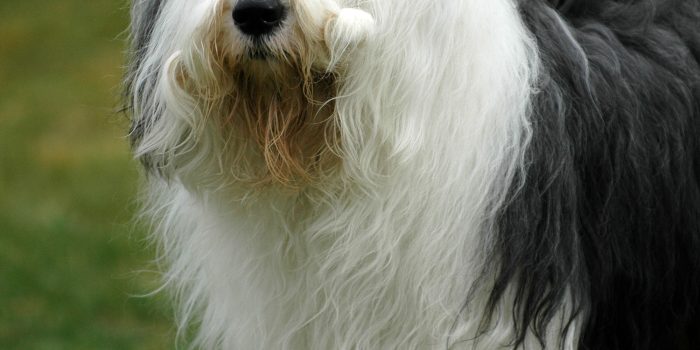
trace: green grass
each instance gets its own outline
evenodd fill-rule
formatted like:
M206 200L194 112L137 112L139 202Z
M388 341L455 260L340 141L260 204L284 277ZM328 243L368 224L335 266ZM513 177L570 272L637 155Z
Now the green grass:
M127 123L124 116L115 114L123 59L124 31L127 25L126 2L103 0L69 0L53 1L23 0L0 2L0 349L165 349L173 347L171 320L163 299L137 297L156 288L156 273L137 272L148 268L152 253L145 244L145 231L133 224L138 177L137 166L131 159L125 137Z

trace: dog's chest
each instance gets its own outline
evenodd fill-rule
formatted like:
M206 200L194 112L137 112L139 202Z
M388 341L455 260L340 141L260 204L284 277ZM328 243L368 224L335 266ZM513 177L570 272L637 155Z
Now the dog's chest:
M340 348L394 348L402 343L411 348L430 348L441 340L435 335L444 332L456 316L445 311L457 309L448 291L441 287L441 265L424 259L427 249L399 218L386 218L380 221L374 220L372 212L364 212L371 203L360 206L356 203L335 203L330 207L292 201L277 200L241 206L210 221L215 224L208 230L209 252L206 265L210 276L217 276L217 280L210 280L209 305L216 305L233 326L226 333L232 348Z

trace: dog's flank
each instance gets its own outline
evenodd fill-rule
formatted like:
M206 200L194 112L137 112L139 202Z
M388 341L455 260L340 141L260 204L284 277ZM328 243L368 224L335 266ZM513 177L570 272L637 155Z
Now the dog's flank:
M178 299L180 328L198 324L192 345L207 349L632 349L692 349L700 339L700 193L700 29L700 2L693 0L468 0L413 0L409 6L398 0L136 0L132 5L132 51L125 83L125 102L133 117L131 137L135 153L147 170L145 213L153 218L154 236L162 248L166 285ZM266 14L263 19L233 17L242 1Z
M589 349L684 349L699 345L700 258L697 254L700 234L700 142L700 68L698 64L700 29L689 22L700 23L700 3L696 1L637 1L624 4L602 1L569 3L566 19L537 1L522 2L523 19L536 37L543 65L531 120L536 127L527 158L526 184L510 205L503 208L498 241L499 267L492 300L498 300L506 286L518 288L517 324L542 326L559 306L567 292L572 293L575 307L587 319L581 342Z

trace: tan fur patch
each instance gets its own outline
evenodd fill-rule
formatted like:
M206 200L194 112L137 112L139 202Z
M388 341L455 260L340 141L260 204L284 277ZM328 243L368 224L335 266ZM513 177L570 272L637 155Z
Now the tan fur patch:
M222 16L209 26L220 29L212 32L212 36L200 46L202 50L207 50L209 61L190 67L197 79L189 79L187 70L181 68L178 77L184 87L197 100L205 118L215 117L220 124L224 139L244 140L230 143L233 155L252 148L262 161L264 169L249 169L258 163L249 159L243 163L237 163L241 168L240 180L249 181L262 185L276 183L295 190L326 175L339 161L337 149L339 136L334 115L334 100L337 80L334 74L325 72L318 64L327 60L326 50L322 43L322 28L318 28L318 36L305 35L298 26L293 27L287 36L272 45L265 45L268 58L254 58L239 47L234 48L227 46L227 28L221 21ZM228 15L230 8L222 2L220 13Z
M325 75L301 77L295 72L291 72L270 81L259 81L243 72L238 73L234 95L238 99L226 123L234 127L243 125L246 133L255 143L264 160L267 170L260 182L266 183L271 181L293 187L301 186L321 176L337 158L333 150L337 145L338 136L333 117L334 104L331 99L334 95L335 84L333 76Z

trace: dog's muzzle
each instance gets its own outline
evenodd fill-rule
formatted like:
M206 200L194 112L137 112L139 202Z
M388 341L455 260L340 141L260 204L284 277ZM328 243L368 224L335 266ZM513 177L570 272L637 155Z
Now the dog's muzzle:
M282 3L278 0L242 0L238 2L233 11L233 17L236 27L243 33L255 39L270 34L280 27L286 15L286 10Z

